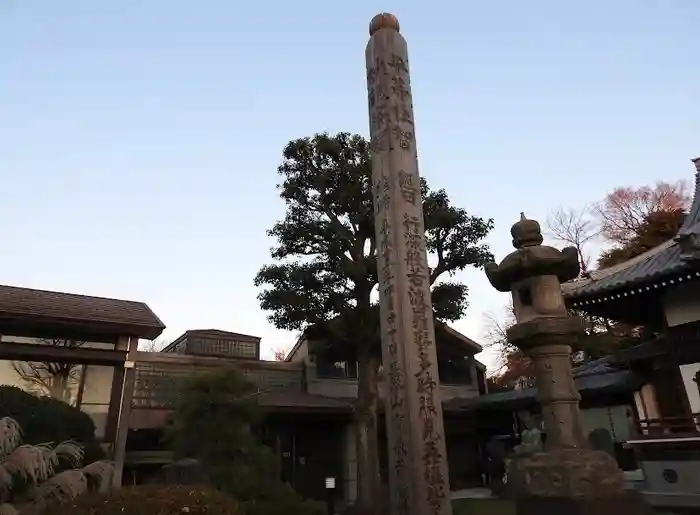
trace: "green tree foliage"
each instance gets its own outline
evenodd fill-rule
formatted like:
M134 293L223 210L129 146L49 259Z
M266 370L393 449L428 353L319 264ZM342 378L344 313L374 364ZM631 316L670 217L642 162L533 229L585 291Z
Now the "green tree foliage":
M278 171L283 180L278 189L286 205L286 216L267 233L277 241L270 254L276 263L261 268L254 282L263 289L259 296L261 307L268 312L270 321L278 328L289 330L309 330L306 337L326 343L324 351L358 361L359 389L356 410L358 469L358 502L368 514L379 497L379 474L376 437L377 375L380 361L379 314L373 294L378 283L371 169L369 143L359 135L340 133L335 135L321 134L292 141L283 149L283 161ZM426 245L434 265L431 271L432 299L436 318L447 321L461 319L467 306L468 288L463 284L443 279L470 266L480 267L493 258L483 240L493 228L493 221L471 216L463 209L453 206L444 190L431 190L423 180L421 184L426 232Z
M290 486L281 481L277 458L271 450L258 442L253 431L253 426L261 421L261 414L256 402L257 390L237 369L228 367L189 378L183 383L174 415L167 431L167 438L177 459L194 458L201 463L213 486L233 496L243 506L246 515L307 515L313 508L313 503L304 503Z
M251 428L260 419L254 396L256 389L238 370L227 367L188 378L184 381L177 397L176 409L167 433L177 458L196 458L206 465L212 474L217 475L216 468L238 457L256 444Z

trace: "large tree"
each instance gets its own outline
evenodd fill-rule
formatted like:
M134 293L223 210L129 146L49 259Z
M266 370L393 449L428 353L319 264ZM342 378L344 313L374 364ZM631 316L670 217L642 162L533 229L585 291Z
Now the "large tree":
M648 217L654 213L682 211L687 209L691 200L688 183L684 181L679 181L674 183L658 182L653 186L633 187L618 187L593 206L593 211L600 224L600 231L602 235L609 243L619 246L625 246L638 236L639 232L648 221Z
M277 172L283 177L279 189L286 206L286 216L268 232L277 241L270 254L276 263L262 267L254 281L264 288L259 297L263 309L270 312L269 318L276 327L289 330L305 330L311 339L325 342L324 351L358 363L359 384L355 415L358 468L358 507L363 514L381 510L381 488L378 460L377 427L378 376L381 360L378 305L376 301L377 269L372 179L369 142L359 135L340 133L335 135L321 134L292 141L283 149L283 160ZM443 279L469 266L480 267L493 258L484 240L493 227L493 221L469 215L465 210L453 206L444 190L432 191L424 180L421 184L426 232L426 246L431 258L432 299L435 317L439 320L452 321L463 317L467 304L468 288L463 284Z
M674 210L666 211L657 211L647 214L641 223L626 243L615 246L601 253L598 262L598 269L607 268L631 259L671 239L676 235L682 224L686 214L684 210L679 208Z

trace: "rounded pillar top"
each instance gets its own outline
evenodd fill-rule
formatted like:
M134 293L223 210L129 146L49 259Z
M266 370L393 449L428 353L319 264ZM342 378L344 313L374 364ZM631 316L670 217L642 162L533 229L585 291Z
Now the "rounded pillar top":
M378 30L385 28L389 28L395 30L396 32L400 32L400 26L397 17L392 14L388 13L380 13L373 18L370 23L369 30L370 36L374 35Z

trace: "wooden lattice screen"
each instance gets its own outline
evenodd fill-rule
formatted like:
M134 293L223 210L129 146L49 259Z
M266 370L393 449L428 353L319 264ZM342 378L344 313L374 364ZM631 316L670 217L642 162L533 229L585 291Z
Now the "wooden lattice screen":
M136 362L136 381L132 405L136 408L160 408L167 409L174 406L180 382L183 378L211 370L215 367L209 364L205 365L197 363L188 358L184 363L162 362ZM287 392L292 391L302 391L302 373L301 369L278 368L273 364L265 366L247 366L241 363L239 367L243 374L262 391L268 391L283 390Z

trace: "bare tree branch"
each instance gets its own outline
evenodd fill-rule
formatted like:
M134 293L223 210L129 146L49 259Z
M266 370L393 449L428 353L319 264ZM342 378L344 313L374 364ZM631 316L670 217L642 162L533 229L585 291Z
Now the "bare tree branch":
M72 405L75 401L74 391L80 380L82 367L77 364L49 362L35 362L13 361L11 365L13 369L26 385L28 391L40 395L49 396ZM81 341L62 339L41 339L36 343L39 345L74 348L82 346L85 342Z
M590 267L591 256L587 251L587 245L596 239L600 233L600 225L590 216L590 210L586 208L578 210L574 209L567 209L560 206L548 216L547 221L549 236L554 239L568 246L575 247L579 255L579 260L581 264L581 273L586 273Z
M493 312L484 313L484 331L483 338L486 343L485 348L492 349L497 352L498 360L498 368L494 374L500 373L507 364L507 357L514 349L507 339L507 329L515 324L515 318L512 299L500 315Z
M169 340L161 339L159 338L154 340L143 340L139 341L138 350L142 352L160 352L171 343Z

